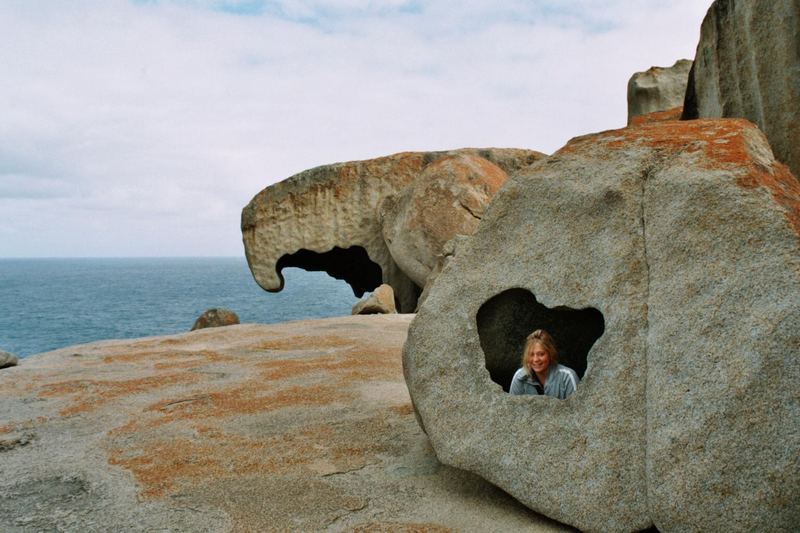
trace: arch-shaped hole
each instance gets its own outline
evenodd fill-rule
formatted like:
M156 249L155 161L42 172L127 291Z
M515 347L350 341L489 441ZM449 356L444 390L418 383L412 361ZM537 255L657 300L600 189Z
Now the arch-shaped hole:
M276 267L281 279L281 285L283 285L282 269L286 267L297 267L309 271L323 271L334 278L343 280L349 284L355 296L360 298L366 292L372 291L382 283L382 271L379 265L372 261L363 247L359 246L353 246L346 249L335 247L328 251L321 253L303 249L291 254L284 255L279 260Z
M480 308L476 317L481 346L484 352L486 367L492 379L508 391L512 377L520 365L521 355L526 336L536 329L545 329L554 337L559 353L559 362L573 368L582 379L586 370L588 352L604 331L605 325L602 313L595 308L575 309L563 306L557 306L551 309L538 302L529 290L516 288L507 290L487 300Z

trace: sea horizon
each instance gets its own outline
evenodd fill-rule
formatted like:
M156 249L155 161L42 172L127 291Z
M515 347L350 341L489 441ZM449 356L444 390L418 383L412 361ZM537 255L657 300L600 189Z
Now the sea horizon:
M295 268L284 268L285 288L279 293L264 292L255 282L243 256L9 257L0 258L0 349L14 354L21 358L55 349L102 340L125 339L182 333L190 330L198 316L208 308L223 307L236 311L242 323L270 323L348 315L357 299L348 285L321 272L309 272Z

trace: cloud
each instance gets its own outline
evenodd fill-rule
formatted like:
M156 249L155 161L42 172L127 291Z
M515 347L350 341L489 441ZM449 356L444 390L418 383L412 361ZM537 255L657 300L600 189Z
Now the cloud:
M259 189L304 169L329 162L373 157L405 150L430 150L472 146L516 146L552 152L573 136L624 125L626 118L625 87L632 72L693 56L705 8L694 0L656 1L589 0L489 2L485 0L448 1L395 0L165 1L67 2L13 1L0 3L0 63L5 67L0 92L0 211L8 221L0 239L0 256L43 255L240 255L239 211Z

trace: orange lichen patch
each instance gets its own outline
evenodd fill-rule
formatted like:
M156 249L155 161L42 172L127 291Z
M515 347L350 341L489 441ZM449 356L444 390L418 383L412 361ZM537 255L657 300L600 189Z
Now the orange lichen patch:
M39 393L40 397L74 396L72 404L59 411L60 416L68 416L93 410L117 398L136 394L171 385L194 383L201 379L198 374L181 373L126 380L72 380L45 385Z
M0 434L10 433L15 431L17 426L15 425L17 424L7 424L0 426Z
M154 362L157 367L159 365L182 364L187 361L193 361L195 365L201 363L231 361L234 357L209 350L202 350L185 352L167 351L160 350L158 351L147 351L107 356L103 358L103 362L108 363L137 363Z
M683 112L683 105L667 110L649 113L633 117L631 120L630 126L638 126L649 123L656 122L661 122L671 120L680 120Z
M354 533L448 533L454 530L437 524L423 523L366 523L366 524L355 526L350 531Z
M219 418L266 412L292 406L322 406L351 399L353 394L343 390L335 384L308 386L296 386L268 394L264 394L266 385L256 382L249 382L238 387L209 393L196 401L181 401L181 398L165 400L149 406L145 411L162 413L164 419L162 423L179 419L188 419L195 420L209 418Z
M746 132L757 127L745 119L702 119L700 120L653 122L617 130L608 131L576 138L556 153L559 154L571 153L586 149L586 145L595 145L599 143L613 150L620 150L637 147L647 147L666 153L683 153L703 152L704 158L697 163L704 168L726 168L732 166L746 166L754 163L748 148Z
M182 483L194 485L215 481L224 478L259 475L270 475L292 473L307 476L307 469L311 463L321 458L335 463L337 472L365 465L365 447L356 445L341 446L338 441L349 439L349 435L333 435L329 426L317 426L265 439L255 439L226 432L214 427L200 425L195 427L195 437L165 437L169 430L159 432L157 437L138 441L134 448L124 444L110 447L108 462L130 470L140 484L142 498L160 497Z
M404 416L409 415L413 413L413 408L412 404L408 403L407 404L392 406L388 408L399 415Z
M765 187L770 193L774 200L785 209L785 217L800 240L800 183L785 165L776 162L771 169L765 170L754 168L746 175L737 180L738 185L745 188Z
M281 351L303 351L319 349L320 347L329 348L334 348L352 345L355 341L337 336L312 336L298 336L268 340L253 346L253 349Z
M261 370L259 376L266 380L281 380L294 377L313 372L323 372L332 373L357 370L367 372L371 375L396 374L401 365L400 357L396 350L374 350L370 348L353 347L345 352L329 356L305 359L272 360L263 362L257 365Z

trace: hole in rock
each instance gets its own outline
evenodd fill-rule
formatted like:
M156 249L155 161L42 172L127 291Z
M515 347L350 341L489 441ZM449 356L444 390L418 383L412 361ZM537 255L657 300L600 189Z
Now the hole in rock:
M366 292L372 291L382 283L382 272L380 266L372 261L363 247L359 246L354 246L346 249L335 247L329 251L320 253L302 249L294 253L282 256L277 263L277 270L279 275L284 267L297 267L309 271L323 271L334 278L343 280L349 284L355 296L360 298Z
M507 392L513 375L520 366L522 350L527 336L536 329L545 329L553 336L559 353L559 362L575 370L579 377L583 378L587 365L587 355L592 346L603 333L605 325L602 313L594 308L574 309L563 306L557 306L551 309L538 302L529 290L516 288L507 290L487 300L478 311L476 319L481 346L484 352L486 367L492 379Z

